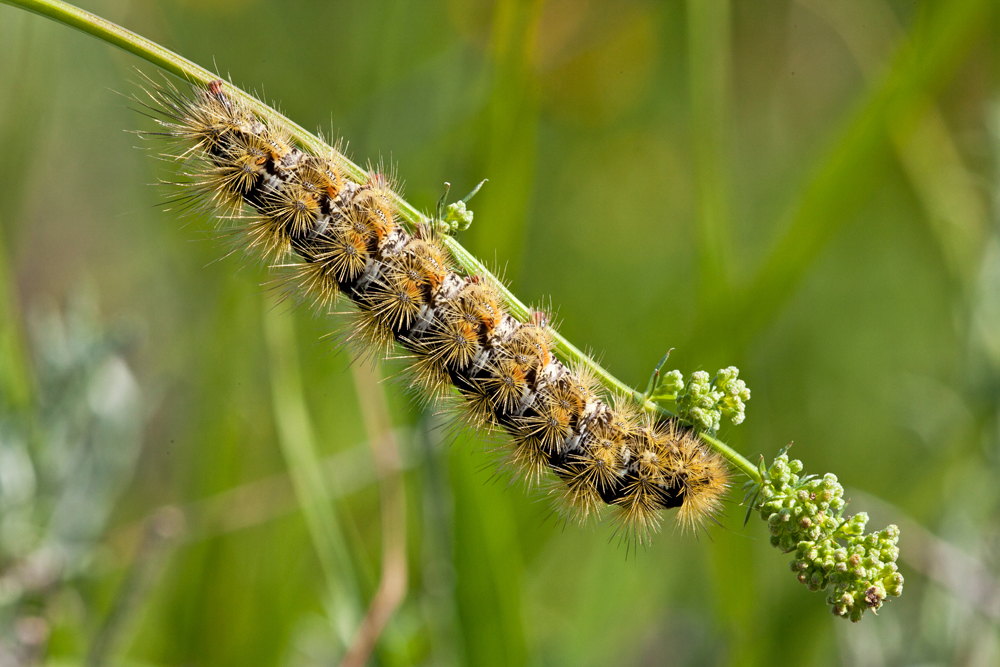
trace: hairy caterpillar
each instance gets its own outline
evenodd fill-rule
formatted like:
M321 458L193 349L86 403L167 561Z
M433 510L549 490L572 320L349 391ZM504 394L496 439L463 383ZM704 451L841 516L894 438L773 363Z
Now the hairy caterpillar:
M457 273L429 224L408 232L397 220L389 179L372 172L363 183L350 180L336 153L315 156L295 146L276 124L256 114L228 94L222 81L216 81L188 96L167 85L151 86L141 104L154 116L161 129L145 134L168 137L179 145L173 156L187 166L193 198L207 202L226 220L236 220L249 247L257 249L273 264L292 267L296 282L320 308L326 308L341 294L357 308L354 336L375 354L385 354L396 344L408 353L411 371L426 394L437 399L459 393L463 410L478 427L505 431L511 439L509 461L530 482L537 483L547 470L561 479L560 492L574 516L585 519L603 504L611 505L629 532L642 540L658 527L663 509L678 508L681 525L693 527L717 511L729 482L724 460L708 448L688 428L672 420L654 418L623 400L607 401L583 372L568 367L555 357L545 316L539 312L523 323L509 315L495 286L480 277Z

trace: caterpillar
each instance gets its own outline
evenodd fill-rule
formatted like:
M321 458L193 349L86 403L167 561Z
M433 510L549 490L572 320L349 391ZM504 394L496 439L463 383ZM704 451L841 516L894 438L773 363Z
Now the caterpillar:
M554 473L560 504L573 518L585 519L609 504L626 533L644 542L660 525L663 510L677 508L679 524L693 529L718 512L730 478L723 458L703 444L695 433L676 419L652 417L624 398L607 397L582 369L573 368L556 358L548 320L540 311L520 322L507 311L496 285L481 276L458 273L434 226L425 223L408 230L397 217L392 179L373 169L365 179L352 179L338 151L319 156L294 145L279 124L255 112L226 91L226 84L218 79L187 94L168 84L149 84L139 102L159 127L139 134L165 138L175 145L169 155L184 166L191 198L214 210L220 220L235 222L247 247L260 253L271 264L291 268L292 279L317 308L327 310L337 298L344 297L354 305L353 338L373 355L387 355L395 347L403 350L416 385L425 396L440 401L457 396L456 405L477 428L505 433L510 442L506 457L515 471L532 485Z

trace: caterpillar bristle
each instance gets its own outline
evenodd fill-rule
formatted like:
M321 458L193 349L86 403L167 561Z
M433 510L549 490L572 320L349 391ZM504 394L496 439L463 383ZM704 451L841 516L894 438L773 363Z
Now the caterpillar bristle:
M281 262L291 253L291 245L283 229L274 219L264 216L256 216L248 219L244 224L246 248L251 255L258 255L269 265ZM239 243L240 230L234 227L233 231L236 243Z
M445 400L451 396L452 385L450 378L442 365L435 359L426 355L417 354L399 355L406 365L401 375L407 380L403 385L418 404L433 407L440 407ZM443 413L448 413L452 410L445 409Z
M518 436L535 440L543 452L550 456L563 453L563 449L568 437L572 431L572 424L575 414L554 400L550 392L543 392L539 396L534 407L534 414L518 419Z
M281 286L286 288L287 292L294 292L296 287L302 292L315 310L326 313L333 306L339 294L338 282L331 276L327 267L322 263L292 262L285 264L272 266L273 269L279 269L285 271L287 275L281 282Z
M479 386L474 385L462 392L462 401L458 402L457 413L460 422L477 431L484 431L490 433L500 428L494 418L494 402L492 396Z
M302 236L314 229L319 212L319 202L314 193L299 183L293 181L279 191L265 197L265 204L264 215L282 229L287 229L292 237Z
M729 479L724 462L719 454L708 450L692 440L692 436L688 435L684 441L684 446L678 456L676 471L678 478L683 478L682 487L682 503L678 511L678 521L683 528L690 531L698 529L706 520L713 519L722 509L722 500L729 486Z
M324 272L339 284L351 283L361 275L367 265L368 253L366 240L348 228L335 228L323 232L324 240L324 249L316 253L313 263L323 267Z
M393 267L383 273L369 293L367 304L381 329L391 331L408 331L425 304L420 285L397 267Z
M515 471L515 476L524 480L529 487L536 487L541 484L544 474L549 468L549 457L538 438L530 437L513 437L512 446L506 458L506 464Z
M259 115L227 93L221 80L195 90L190 96L147 78L145 95L135 102L160 128L147 136L167 139L172 145L168 157L183 164L188 180L178 201L182 207L203 206L216 210L224 226L238 233L237 242L285 273L279 284L292 286L319 310L328 312L340 295L353 304L353 316L341 338L360 354L377 360L391 355L403 360L409 390L478 429L504 432L511 440L502 457L515 476L538 488L548 476L557 482L560 512L572 520L587 520L605 506L613 507L628 541L644 542L659 527L664 509L677 508L679 524L692 529L717 513L728 484L725 462L678 422L647 416L629 399L607 398L600 384L583 367L568 367L555 357L550 308L535 311L523 322L512 317L496 285L482 277L457 273L444 246L426 224L409 231L397 218L395 177L380 165L357 181L336 151L316 156L296 147L280 124Z
M391 331L384 326L377 315L372 310L365 308L359 308L354 312L348 313L348 325L346 329L345 343L353 347L356 352L356 358L360 360L367 360L374 363L389 356L393 349L394 340Z
M449 366L461 371L467 369L482 351L477 328L467 320L450 313L444 315L439 322L434 324L425 339L426 358L444 373Z
M613 487L619 470L625 465L624 455L626 450L627 435L610 424L597 424L592 431L590 446L587 450L571 455L560 471L572 496L588 500L593 497L598 498Z

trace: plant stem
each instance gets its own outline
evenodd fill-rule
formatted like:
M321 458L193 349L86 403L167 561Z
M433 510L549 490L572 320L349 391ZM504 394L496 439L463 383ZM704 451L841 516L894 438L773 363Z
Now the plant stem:
M190 82L205 85L219 78L216 74L135 33L91 13L59 0L0 0L0 3L19 7L80 30L138 56L161 69ZM580 350L557 332L552 331L557 350L564 361L584 367L613 392L632 398L648 411L671 417L672 413L614 377L591 357ZM228 83L227 93L239 99L260 115L275 119L306 149L322 154L329 154L334 150L317 137L258 99ZM524 322L530 315L530 309L523 303L475 257L451 237L445 236L443 240L458 264L468 273L481 276L495 283L513 315ZM714 436L700 432L702 440L755 482L761 482L757 469L751 462ZM426 222L427 217L397 194L395 203L401 218L414 225ZM367 179L367 172L344 156L338 155L350 175L359 182Z

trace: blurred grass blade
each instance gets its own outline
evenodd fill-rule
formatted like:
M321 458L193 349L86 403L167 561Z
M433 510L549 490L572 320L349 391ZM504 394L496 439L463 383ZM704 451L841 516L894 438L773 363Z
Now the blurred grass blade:
M745 344L763 327L773 320L775 314L790 296L821 250L852 220L856 211L883 180L876 175L890 148L890 128L904 125L913 113L922 107L925 96L933 94L960 62L962 55L978 41L990 23L993 6L991 0L955 0L920 8L910 34L903 39L886 74L832 140L830 149L814 170L811 178L800 188L792 191L801 192L792 207L787 228L755 275L740 292L732 309L709 314L697 331L717 331L720 318L741 324L731 333Z
M301 376L296 355L297 345L291 317L279 315L271 303L264 308L263 321L272 376L272 403L279 443L325 579L329 597L331 617L341 642L346 646L354 635L362 616L357 575L339 519L333 507L335 497L322 473L323 467L311 421L305 407Z
M699 272L701 295L711 304L719 304L728 289L728 277L732 263L728 240L731 236L728 198L727 157L725 129L727 125L729 63L730 57L730 9L728 0L689 0L687 4L689 84L691 103L692 146L694 153L698 211Z

